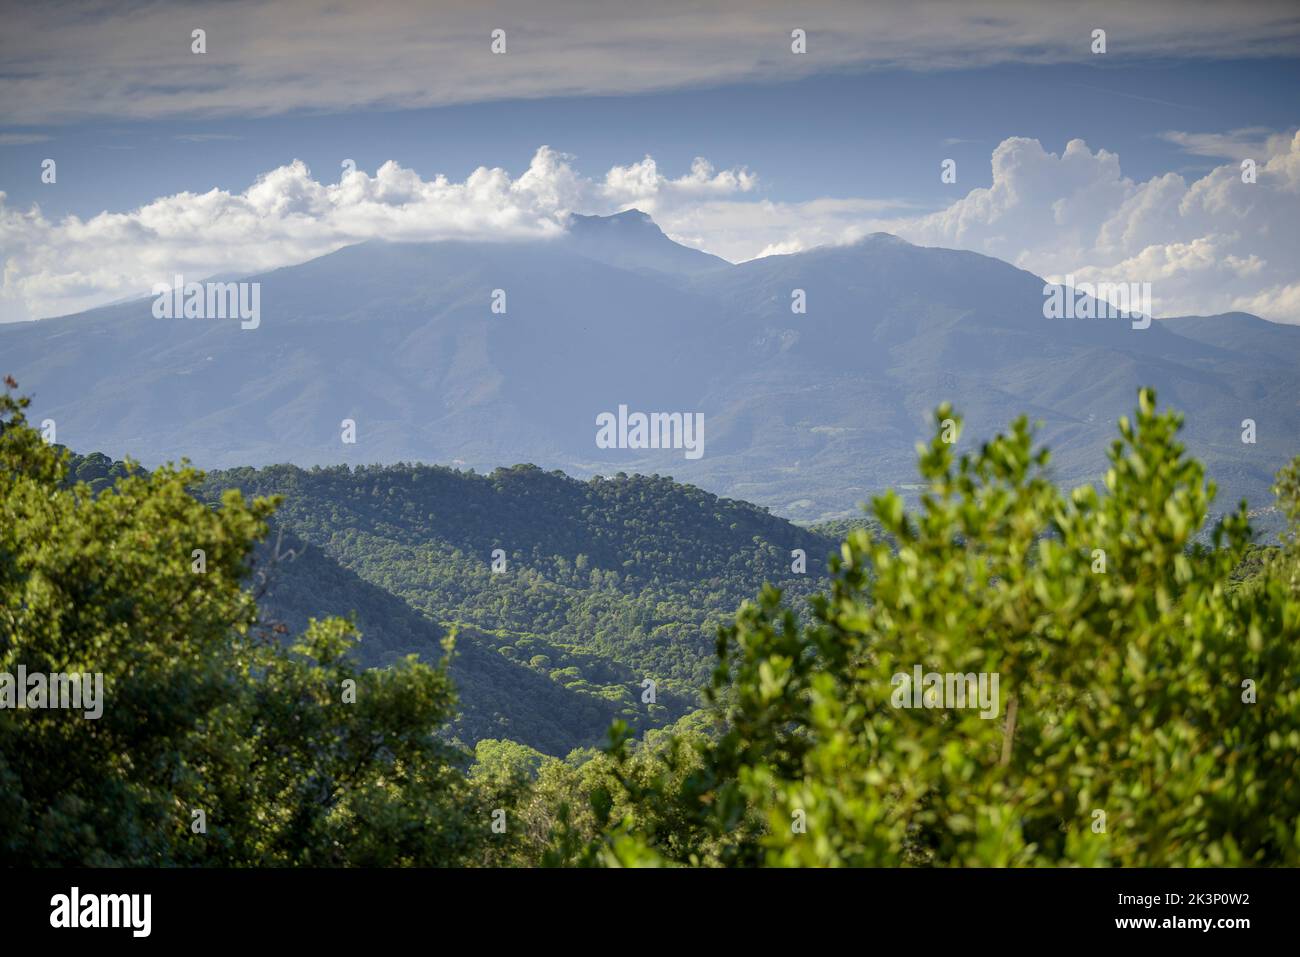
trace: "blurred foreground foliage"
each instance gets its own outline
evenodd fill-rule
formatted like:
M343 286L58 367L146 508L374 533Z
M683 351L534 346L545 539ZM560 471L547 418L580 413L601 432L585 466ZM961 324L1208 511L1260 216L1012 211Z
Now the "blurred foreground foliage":
M912 514L892 492L872 503L881 530L852 530L832 564L832 585L802 626L777 590L768 588L721 632L710 696L717 732L678 735L639 748L618 728L598 782L568 792L555 840L546 852L554 862L618 865L865 866L1246 866L1300 863L1300 460L1279 473L1275 491L1290 528L1277 548L1251 547L1245 505L1217 522L1207 543L1196 542L1215 491L1176 439L1182 420L1143 390L1135 419L1122 419L1102 482L1064 494L1047 477L1048 454L1036 448L1026 420L969 454L941 440L952 409L938 409L934 442L920 449L920 471L928 490ZM920 664L926 673L998 673L1002 700L995 720L968 709L894 707L892 678Z

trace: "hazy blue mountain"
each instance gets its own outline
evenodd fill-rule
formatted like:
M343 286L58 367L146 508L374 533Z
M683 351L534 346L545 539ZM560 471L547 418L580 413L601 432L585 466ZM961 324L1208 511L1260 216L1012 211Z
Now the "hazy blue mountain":
M645 215L633 211L613 217L574 217L566 237L534 243L367 243L260 276L262 325L245 331L233 320L155 320L149 298L42 322L0 327L0 367L34 395L34 419L53 418L65 445L137 456L147 465L187 456L204 467L421 461L480 468L527 462L581 476L621 471L665 474L805 520L839 516L882 488L914 481L914 443L929 433L929 409L949 398L968 419L963 444L978 441L1022 412L1042 421L1061 479L1080 482L1100 476L1117 417L1132 410L1139 384L1157 386L1161 400L1188 413L1188 448L1206 460L1226 495L1265 504L1272 473L1300 446L1300 330L1243 315L1163 320L1139 331L1126 320L1045 319L1043 280L1003 262L968 252L918 247L881 233L851 244L733 265L671 242ZM703 458L690 460L682 450L601 449L596 446L596 417L623 404L633 412L701 412L705 422ZM1242 420L1256 420L1257 444L1241 443ZM344 418L357 422L356 445L340 442ZM794 289L806 291L807 314L790 310ZM494 289L506 294L505 315L491 312Z
M723 342L733 343L733 375L701 404L712 414L711 480L717 487L800 517L814 515L826 504L864 497L879 485L913 480L916 442L930 435L930 411L942 400L951 400L966 418L965 441L979 441L1022 412L1039 421L1062 479L1078 482L1100 477L1118 417L1132 412L1139 384L1155 385L1162 401L1188 413L1187 446L1209 463L1227 498L1249 495L1254 504L1266 504L1273 472L1300 448L1300 330L1242 314L1193 320L1170 320L1135 330L1127 320L1051 320L1043 317L1043 279L995 259L964 251L917 247L890 235L874 234L855 244L751 261L725 273L700 276L690 287L726 305L714 328ZM760 435L764 446L785 451L784 469L755 479L743 458L724 454L736 433ZM807 315L790 312L791 289L807 292ZM1257 420L1258 444L1241 443L1241 421ZM813 500L812 510L795 508L801 498Z
M611 265L641 271L652 271L677 276L690 276L713 270L731 268L730 262L716 256L675 243L664 234L648 215L638 210L629 211L606 217L575 214L570 217L565 244L586 257Z

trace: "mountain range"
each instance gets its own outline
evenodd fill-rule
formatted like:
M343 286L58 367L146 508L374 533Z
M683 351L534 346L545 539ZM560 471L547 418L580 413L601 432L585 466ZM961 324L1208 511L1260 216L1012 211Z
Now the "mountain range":
M153 464L186 457L201 467L425 462L485 471L523 461L581 477L631 472L668 475L804 522L843 516L886 486L907 488L915 473L915 443L933 434L932 409L949 399L966 419L960 444L990 436L1022 412L1039 421L1061 481L1083 482L1102 474L1116 419L1132 410L1139 385L1155 386L1162 402L1187 413L1186 443L1221 485L1220 507L1242 497L1265 506L1273 472L1295 453L1300 429L1300 329L1241 314L1163 319L1136 330L1128 320L1044 319L1044 280L1004 262L971 252L921 247L879 232L854 243L735 264L673 242L642 212L574 218L562 238L524 242L364 243L297 265L246 278L260 284L260 322L248 330L230 319L156 319L149 297L58 318L0 326L0 368L33 397L32 419L54 419L59 443ZM625 412L703 414L703 453L697 460L680 448L601 448L596 441L598 415ZM344 419L354 422L356 443L343 442ZM1247 419L1254 421L1254 443L1241 440Z

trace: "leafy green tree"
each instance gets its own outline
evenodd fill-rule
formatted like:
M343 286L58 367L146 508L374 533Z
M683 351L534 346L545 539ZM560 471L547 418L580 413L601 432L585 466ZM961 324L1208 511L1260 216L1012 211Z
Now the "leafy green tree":
M693 759L671 748L648 775L619 738L611 752L625 804L588 848L588 859L612 863L678 862L792 866L881 865L1296 865L1300 859L1300 732L1300 574L1300 459L1280 475L1277 490L1293 529L1262 569L1239 587L1232 578L1251 542L1244 504L1217 524L1207 545L1196 543L1215 490L1177 440L1181 417L1157 410L1154 393L1142 391L1135 421L1122 420L1101 485L1063 494L1047 479L1048 452L1036 448L1023 417L1007 433L960 457L942 435L949 408L936 411L936 437L919 457L927 489L914 513L892 492L872 503L880 529L851 531L833 562L830 593L813 599L811 620L801 623L771 587L721 631L712 698L726 731L692 743ZM894 696L919 664L924 672L999 676L996 715L967 707L904 707L910 698Z
M67 477L67 453L45 445L23 418L27 401L7 391L0 398L0 672L103 674L103 714L96 720L71 710L0 708L0 865L362 865L471 863L479 860L490 818L479 794L458 770L463 759L435 734L454 711L455 697L445 671L407 659L384 671L357 671L348 650L356 637L347 621L316 621L292 644L256 626L257 606L247 587L249 555L276 503L226 491L219 507L206 507L186 490L202 477L189 468L130 473L97 490Z

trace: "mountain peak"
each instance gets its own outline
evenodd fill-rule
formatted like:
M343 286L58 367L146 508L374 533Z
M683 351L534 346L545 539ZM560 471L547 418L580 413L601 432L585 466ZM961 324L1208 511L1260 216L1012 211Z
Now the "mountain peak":
M607 216L571 214L568 223L568 241L581 254L591 259L623 268L690 275L716 268L724 268L731 265L719 257L677 243L670 239L646 212L634 208Z
M630 228L649 227L648 231L662 235L662 231L649 214L634 208L606 216L571 213L569 219L569 232L580 232L592 230L626 229Z
M903 246L910 246L915 245L898 236L887 232L877 231L864 236L855 241L854 245L865 245L871 243L876 243L881 244L886 243Z

